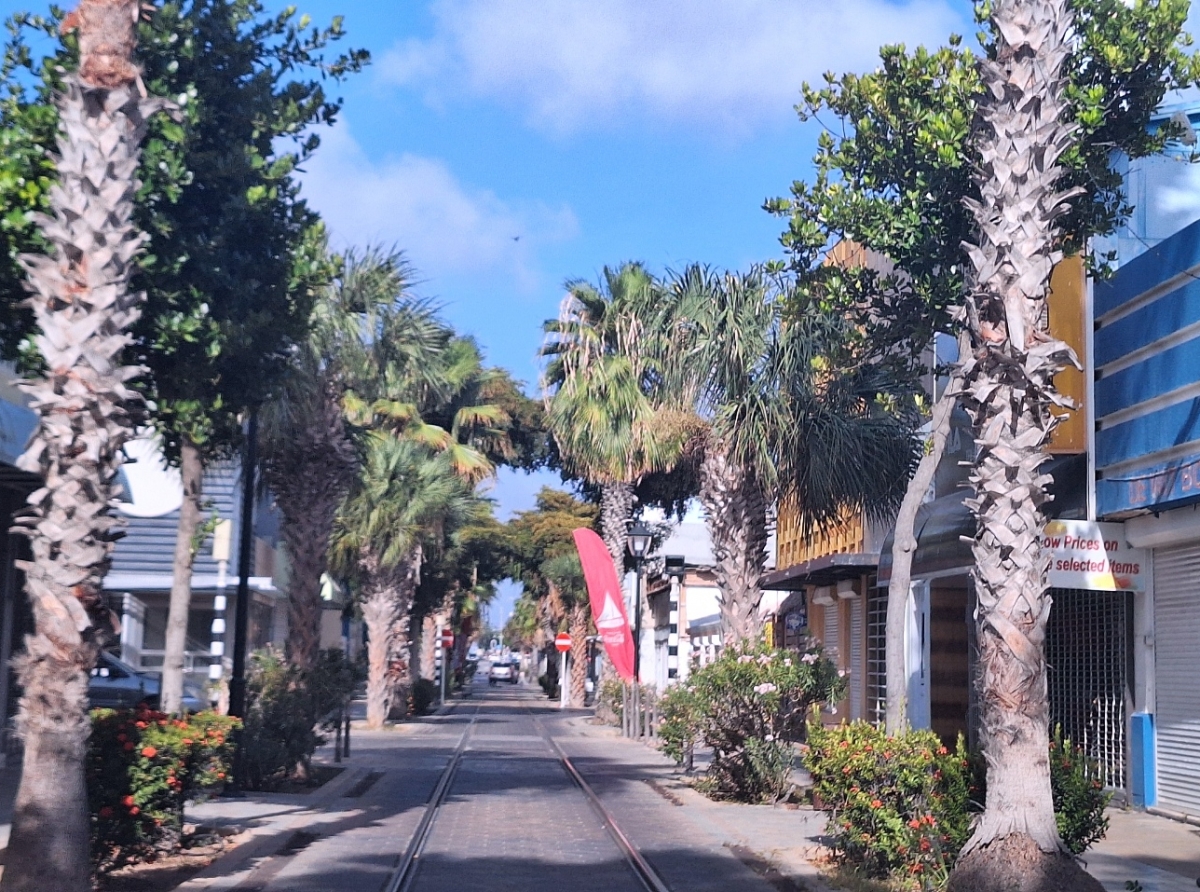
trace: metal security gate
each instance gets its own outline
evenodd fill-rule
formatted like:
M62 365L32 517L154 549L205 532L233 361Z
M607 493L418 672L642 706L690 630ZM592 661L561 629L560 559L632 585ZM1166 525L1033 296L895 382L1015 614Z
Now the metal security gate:
M866 720L877 724L886 721L886 632L887 588L875 587L873 579L872 584L868 589L868 598L866 606L867 638L866 671L867 690Z
M1052 589L1053 604L1048 623L1046 645L1048 672L1051 727L1061 726L1064 736L1082 748L1099 767L1101 782L1108 788L1127 789L1127 726L1129 691L1129 667L1132 595L1125 592Z
M1164 808L1193 815L1200 814L1200 652L1200 546L1190 546L1155 550L1154 555L1154 593L1155 695L1158 804Z

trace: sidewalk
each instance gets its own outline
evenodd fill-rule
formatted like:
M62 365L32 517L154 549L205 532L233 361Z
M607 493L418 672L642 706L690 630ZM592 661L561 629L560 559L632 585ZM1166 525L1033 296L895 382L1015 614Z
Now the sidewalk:
M790 808L711 802L684 783L682 773L651 747L621 738L616 729L588 724L582 716L565 721L579 737L561 742L589 780L588 761L623 764L631 776L654 773L659 794L677 799L690 821L721 840L742 857L751 852L798 888L821 892L828 888L811 859L821 854L825 815L808 808ZM1140 812L1110 809L1110 828L1106 838L1082 856L1086 867L1110 892L1126 892L1126 881L1140 882L1143 892L1194 892L1200 883L1200 827ZM610 791L611 807L619 822L623 821L621 800Z
M396 840L409 837L457 733L453 718L427 717L384 732L354 732L352 754L340 775L309 794L250 794L243 798L218 799L189 809L188 819L243 831L242 843L178 888L178 892L218 892L235 888L263 866L290 890L301 892L367 888L391 869ZM667 874L687 871L687 861L705 853L735 855L746 868L744 888L754 884L751 871L782 892L829 892L814 859L820 855L825 816L811 809L712 802L692 789L672 763L652 748L621 738L613 728L591 724L589 713L572 711L545 720L558 742L637 846ZM1200 828L1143 813L1113 809L1108 837L1083 856L1087 868L1111 892L1125 892L1126 881L1137 881L1144 892L1183 892L1196 889L1200 870ZM6 844L18 769L0 769L0 845ZM333 854L355 866L334 876L328 869ZM403 749L405 772L393 770ZM327 747L318 757L324 763L332 756Z

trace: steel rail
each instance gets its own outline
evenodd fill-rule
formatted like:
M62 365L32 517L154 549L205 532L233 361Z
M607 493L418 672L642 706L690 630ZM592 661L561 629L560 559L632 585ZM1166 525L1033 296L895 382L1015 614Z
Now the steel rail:
M597 814L608 833L621 851L632 871L648 892L671 892L670 888L619 826L615 818L536 715L530 710L531 717L541 736L554 753L575 785L583 792L589 804Z
M384 892L408 892L411 888L421 865L420 859L430 836L438 813L444 802L459 768L469 739L479 715L481 705L476 705L475 712L460 739L426 804L424 813L399 864L384 888Z

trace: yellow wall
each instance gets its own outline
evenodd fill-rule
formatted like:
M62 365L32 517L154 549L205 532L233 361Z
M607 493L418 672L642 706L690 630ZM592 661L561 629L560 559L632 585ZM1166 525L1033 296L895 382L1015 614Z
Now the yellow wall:
M1085 333L1085 311L1086 279L1082 257L1078 255L1062 259L1052 273L1048 298L1050 334L1070 345L1083 366L1085 359L1086 340ZM1085 409L1086 390L1083 371L1070 366L1056 376L1055 383L1059 391L1073 399L1078 409L1054 409L1055 413L1064 418L1053 431L1048 452L1062 454L1078 454L1086 451L1086 425L1087 413Z

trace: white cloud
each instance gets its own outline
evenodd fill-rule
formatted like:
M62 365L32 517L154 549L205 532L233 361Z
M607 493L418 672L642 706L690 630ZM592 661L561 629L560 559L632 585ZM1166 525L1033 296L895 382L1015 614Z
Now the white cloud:
M471 187L459 181L443 160L406 154L374 162L362 150L344 123L324 135L321 148L306 166L303 178L304 194L314 208L320 211L338 245L394 244L404 250L420 275L430 278L493 271L509 273L524 291L537 286L536 253L539 246L572 238L578 233L578 223L569 206L552 207L540 202L505 201L489 190Z
M739 133L767 118L786 118L804 80L818 80L823 72L872 69L877 64L879 46L886 43L942 43L950 33L970 26L946 0L519 0L433 0L434 32L428 40L407 40L394 47L380 62L385 80L417 88L435 103L460 94L516 103L539 126L558 133L585 129L633 111L650 118L702 123Z

